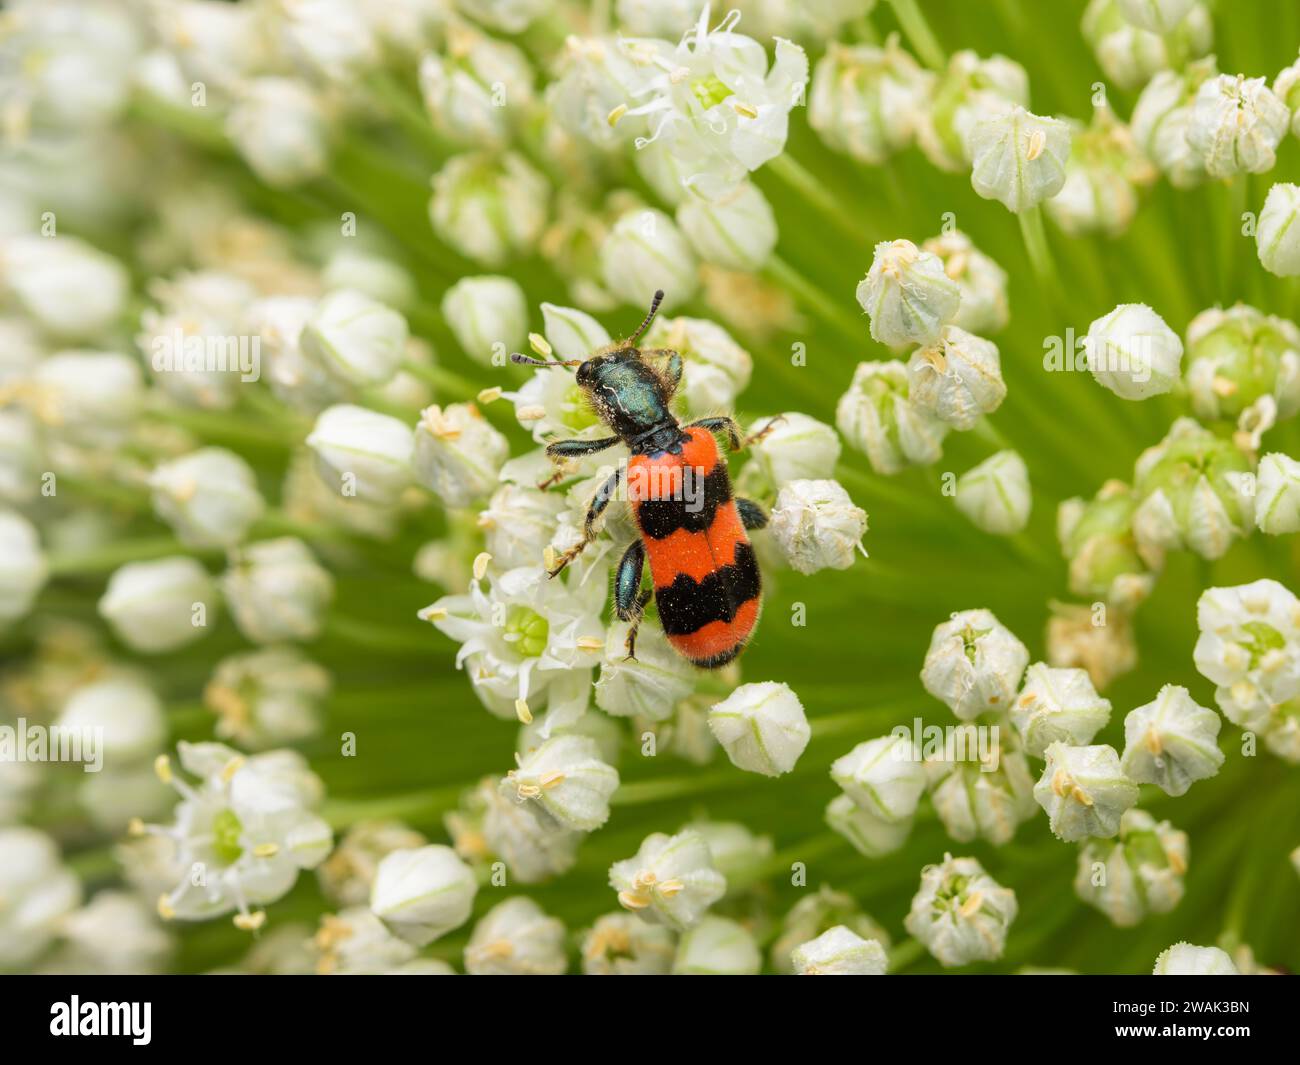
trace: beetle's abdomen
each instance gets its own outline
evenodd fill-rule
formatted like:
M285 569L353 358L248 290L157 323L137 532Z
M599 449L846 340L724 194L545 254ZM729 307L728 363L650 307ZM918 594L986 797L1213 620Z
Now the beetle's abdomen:
M669 642L678 652L698 666L712 669L733 660L742 650L757 622L760 603L760 576L755 556L732 497L729 477L712 435L701 428L687 430L681 454L634 455L628 463L628 497L646 546L660 620Z

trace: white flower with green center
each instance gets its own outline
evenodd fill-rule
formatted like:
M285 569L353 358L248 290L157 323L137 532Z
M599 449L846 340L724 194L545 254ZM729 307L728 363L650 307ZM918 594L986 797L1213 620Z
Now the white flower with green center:
M1178 796L1187 792L1193 782L1216 775L1226 758L1216 741L1222 722L1215 710L1197 705L1185 687L1165 684L1154 701L1134 709L1125 718L1125 745L1120 766L1129 778L1138 783L1154 783L1169 795Z
M770 69L763 45L734 31L740 13L730 12L714 31L709 29L710 9L706 3L694 28L687 32L670 55L634 40L622 42L628 58L654 72L654 77L634 90L628 117L644 118L651 133L636 139L637 148L660 143L689 174L688 185L709 199L719 197L785 148L790 112L803 102L804 87L808 79L808 59L802 47L777 37Z
M318 96L303 82L290 78L268 76L251 79L241 84L236 91L236 101L226 120L226 130L236 150L260 178L272 187L290 187L320 176L328 164L327 115Z
M236 624L246 638L256 643L271 644L287 641L308 641L317 637L323 628L327 609L334 596L334 580L330 571L322 567L306 544L296 538L285 537L249 544L231 554L228 568L221 578L221 588Z
M789 482L780 489L770 516L770 528L788 564L799 573L811 574L827 568L841 570L850 568L859 552L867 557L861 542L867 528L867 513L853 503L846 490L835 480L798 480Z
M794 950L835 927L846 928L861 939L877 941L887 953L891 941L888 932L861 908L851 895L833 889L828 885L822 885L815 893L807 894L791 907L782 921L781 932L771 948L770 956L774 967L783 974L794 973L792 954Z
M478 884L473 872L448 846L429 845L420 848L395 850L386 855L378 865L370 896L370 909L396 935L418 946L424 946L464 924L470 917Z
M1023 740L1026 752L1037 758L1043 758L1047 747L1056 742L1078 746L1087 745L1108 722L1111 711L1111 702L1100 696L1087 672L1077 668L1054 668L1040 661L1030 666L1025 675L1024 684L1010 711L1011 720Z
M893 823L908 822L914 814L925 787L925 773L922 763L914 755L911 743L906 737L890 735L863 742L831 764L830 774L835 783L861 808L879 819Z
M473 403L448 405L444 408L435 404L423 410L416 426L410 468L416 481L434 493L447 507L465 507L488 496L498 483L500 468L509 455L509 444L504 435L491 425Z
M1271 535L1281 535L1300 531L1300 463L1281 453L1273 453L1263 456L1258 467L1255 506L1255 521L1260 530Z
M940 257L946 275L958 284L961 299L957 312L950 324L971 333L982 335L1001 331L1008 324L1007 274L998 263L977 248L966 234L956 229L951 229L924 242L920 250Z
M910 835L912 824L911 817L898 821L886 820L869 810L860 806L848 794L840 794L827 805L824 817L828 826L844 838L863 856L872 859L879 858L901 849Z
M541 566L509 569L488 581L474 580L468 594L443 597L419 613L442 633L460 644L457 667L465 669L475 692L487 710L499 717L532 720L534 707L546 703L555 723L576 721L586 709L591 693L591 670L598 664L606 638L599 614L607 590L603 583L571 586L560 580L549 580Z
M1122 304L1091 323L1085 341L1088 368L1099 384L1124 399L1139 400L1170 391L1178 382L1183 351L1182 342L1158 314L1144 304Z
M972 165L971 185L982 198L997 200L1013 213L1021 213L1056 195L1064 185L1072 138L1070 126L1061 120L1034 115L1021 106L1015 105L1005 110L982 117L972 129L968 142Z
M951 325L945 326L937 339L913 353L908 362L909 397L914 404L954 428L964 431L973 428L980 417L997 409L1006 395L998 349L992 342Z
M769 202L756 185L746 179L714 201L690 192L676 209L676 222L687 241L702 261L733 270L758 271L767 263L777 242L778 234L776 218Z
M1206 976L1241 975L1227 953L1218 947L1201 947L1180 941L1164 951L1157 957L1153 970L1153 975L1183 975Z
M411 463L415 439L410 428L397 418L351 404L337 404L321 412L305 442L315 456L318 473L325 486L340 497L378 504L393 504L412 481Z
M0 510L0 626L5 626L18 620L28 613L45 583L48 573L48 563L42 551L36 528L16 511Z
M499 903L486 913L474 927L464 951L466 973L472 975L561 975L567 970L566 931L562 922L548 915L531 899L519 895Z
M1029 78L1020 64L999 54L985 58L968 49L953 53L939 77L930 97L929 106L921 110L917 136L919 146L930 161L943 170L958 172L968 168L972 161L969 139L977 120L1012 104L1029 105Z
M896 152L911 145L936 77L921 67L911 55L899 46L897 36L890 37L883 48L872 45L846 45L830 40L826 53L814 68L809 96L808 123L828 146L868 165L879 165Z
M945 968L998 959L1003 951L1008 930L1018 911L1015 893L994 881L975 858L955 858L946 854L942 864L926 866L922 871L920 887L913 899L905 926Z
M726 894L726 879L716 868L706 840L694 830L685 830L672 836L657 832L647 837L634 857L616 862L610 867L609 882L617 894L620 905L651 923L665 924L678 931L683 931L699 923L708 908Z
M894 475L909 465L930 465L942 457L942 443L950 428L911 400L906 366L900 360L858 363L849 388L836 404L836 424L849 443L866 454L876 472L883 475Z
M929 693L946 704L964 722L985 713L1009 710L1029 659L1028 649L989 611L982 608L953 613L950 619L935 628L921 673L922 684Z
M693 927L685 931L679 940L672 970L672 975L735 976L757 975L761 968L762 956L754 937L744 926L728 918L706 915Z
M265 503L259 491L255 473L241 456L222 448L203 448L156 467L149 478L155 512L174 529L182 543L194 547L229 547L239 542L264 511Z
M1187 135L1193 112L1193 105L1200 87L1217 76L1217 67L1213 55L1188 64L1183 71L1162 71L1155 75L1140 95L1131 117L1131 128L1138 146L1159 168L1175 188L1188 189L1200 183L1206 178L1206 163L1203 154L1190 144Z
M1188 867L1188 836L1165 821L1158 822L1143 810L1131 809L1122 815L1118 839L1111 840L1090 840L1080 847L1074 887L1079 898L1101 911L1118 927L1131 927L1139 923L1149 914L1167 913L1176 907L1184 894L1184 876Z
M734 407L740 394L749 385L753 371L753 360L749 352L738 344L728 331L711 320L686 317L666 318L660 315L641 343L644 348L666 348L677 352L682 358L683 374L677 398L691 414L702 415Z
M1265 173L1275 166L1277 145L1287 132L1290 122L1290 112L1267 86L1266 79L1224 74L1205 82L1198 89L1187 130L1188 144L1204 158L1206 171L1211 178L1222 179L1243 173Z
M1223 713L1238 727L1269 736L1274 730L1286 728L1286 715L1294 715L1300 694L1300 602L1286 587L1269 578L1243 585L1209 589L1201 594L1197 608L1197 622L1200 632L1192 657L1199 672L1217 685L1215 699Z
M81 902L81 885L75 874L62 863L56 842L44 833L25 826L0 826L0 854L5 855L0 867L0 896L5 900L0 912L0 962L7 970L26 967L35 961L58 936L60 923L73 913Z
M795 949L791 955L794 975L884 975L887 967L887 956L881 944L873 939L864 939L848 928L838 924Z
M963 725L948 733L942 750L924 762L927 784L936 813L952 840L965 843L980 837L997 846L1009 843L1021 823L1034 815L1037 809L1032 795L1033 781L1025 754L1011 743L995 737L989 749L980 750L976 725Z
M175 650L204 636L216 622L217 592L215 583L201 564L192 558L177 556L146 562L127 563L114 571L98 604L98 612L121 641L137 652L154 654Z
M714 705L709 713L709 727L734 764L740 769L775 777L792 770L811 738L811 730L799 699L787 685L775 681L741 685L728 698Z
M277 647L228 656L220 661L204 690L204 702L217 717L215 735L254 750L301 742L317 734L321 723L321 704L330 692L331 684L329 672L291 647Z
M875 245L871 267L856 289L857 301L870 318L870 335L879 342L894 347L901 347L912 343L927 344L937 340L943 327L952 321L958 310L961 298L961 288L945 271L943 261L936 255L922 251L909 240L900 239Z
M1132 489L1120 480L1106 481L1091 501L1076 498L1063 501L1058 508L1057 529L1063 555L1068 560L1070 590L1077 595L1099 597L1115 605L1130 608L1145 599L1154 584L1154 572L1163 563L1163 550L1153 545L1141 544L1134 537L1133 520L1138 501Z
M165 754L156 761L158 776L182 796L170 825L144 827L145 832L170 842L170 860L180 882L158 899L158 912L164 919L207 920L236 910L235 925L251 932L265 923L265 913L251 908L271 904L289 892L303 869L313 868L326 858L332 846L332 831L315 811L323 796L323 786L299 753L284 749L246 757L219 743L180 743L178 749L181 768L200 780L194 785L176 773ZM204 870L201 878L193 875L196 868Z
M1117 752L1108 745L1074 746L1057 741L1049 745L1044 753L1046 764L1042 775L1033 790L1034 797L1047 813L1053 834L1067 842L1093 837L1107 838L1117 835L1122 814L1137 803L1138 786L1123 774Z
M663 212L652 208L633 207L619 217L602 242L599 252L602 275L607 290L622 302L633 305L644 304L646 292L664 291L663 309L668 310L691 299L698 286L698 263L690 245L672 218Z
M433 177L429 213L434 232L454 250L490 268L504 267L512 258L532 252L546 222L549 186L544 176L516 152L506 152L498 156L477 153L452 156Z
M526 338L528 322L527 304L523 290L513 278L488 275L462 278L445 293L441 306L443 315L464 352L477 362L486 366L503 365L511 352L519 350Z
M1135 493L1141 500L1133 516L1133 534L1145 553L1186 548L1211 561L1224 555L1236 537L1245 536L1254 525L1254 488L1251 459L1232 443L1219 437L1190 418L1178 418L1162 442L1144 451L1135 465Z
M619 784L619 772L602 760L595 742L585 736L566 734L554 736L520 758L517 768L510 771L501 783L501 792L521 803L533 803L560 826L573 831L591 832L600 827L609 817L609 801Z
M34 235L6 235L0 242L0 289L48 334L67 342L100 338L121 316L130 286L126 269L115 259L78 238L67 236L42 236Z
M527 108L532 102L533 71L524 53L516 46L485 33L468 23L458 21L448 24L444 49L428 52L421 57L418 70L420 92L434 129L442 136L459 145L477 148L494 148L506 145L511 137L509 121L513 108Z
M630 913L620 912L601 915L583 936L580 946L582 970L585 975L667 975L671 970L676 951L675 937L671 929L646 923Z
M1022 532L1027 525L1032 502L1027 465L1017 451L1008 450L998 452L961 475L957 480L955 501L957 508L982 530L995 535L1010 536Z
M1256 226L1256 241L1260 263L1272 274L1284 277L1300 276L1300 226L1296 223L1300 212L1300 186L1279 182L1270 188Z

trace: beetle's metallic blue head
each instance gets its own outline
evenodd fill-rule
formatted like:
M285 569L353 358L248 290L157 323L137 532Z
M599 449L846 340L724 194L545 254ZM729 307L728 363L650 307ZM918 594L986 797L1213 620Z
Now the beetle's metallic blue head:
M621 437L631 437L664 424L671 418L668 408L670 396L666 395L663 377L644 361L639 350L632 347L623 347L600 353L583 362L577 369L576 382L587 394L596 413Z

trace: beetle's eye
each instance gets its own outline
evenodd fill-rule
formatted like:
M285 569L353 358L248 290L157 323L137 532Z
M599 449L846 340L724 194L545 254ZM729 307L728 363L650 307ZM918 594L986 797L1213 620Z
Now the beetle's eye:
M592 376L591 361L584 361L577 369L575 377L578 383L582 384L586 384L590 383Z

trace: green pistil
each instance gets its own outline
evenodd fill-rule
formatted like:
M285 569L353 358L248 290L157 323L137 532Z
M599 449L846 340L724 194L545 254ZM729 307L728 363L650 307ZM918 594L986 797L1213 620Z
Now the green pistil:
M1282 649L1285 645L1285 640L1281 634L1271 626L1263 622L1246 622L1241 628L1250 637L1250 641L1242 641L1241 645L1250 652L1252 668L1256 667L1262 658L1268 651Z
M733 95L733 91L714 75L704 78L693 79L690 84L691 90L704 109L710 109Z
M213 850L219 861L226 865L233 864L243 853L243 847L240 841L243 825L232 809L224 808L214 817L212 825L213 837Z
M549 635L549 624L546 618L526 607L516 607L508 614L505 625L505 632L508 639L512 639L513 646L522 657L530 658L539 656L546 648Z
M975 630L968 627L962 633L965 655L972 664L975 664L977 651L976 643L982 637L992 631L991 629Z
M577 384L573 384L566 391L563 400L564 420L566 427L578 432L597 424L598 420L592 409L585 393Z

